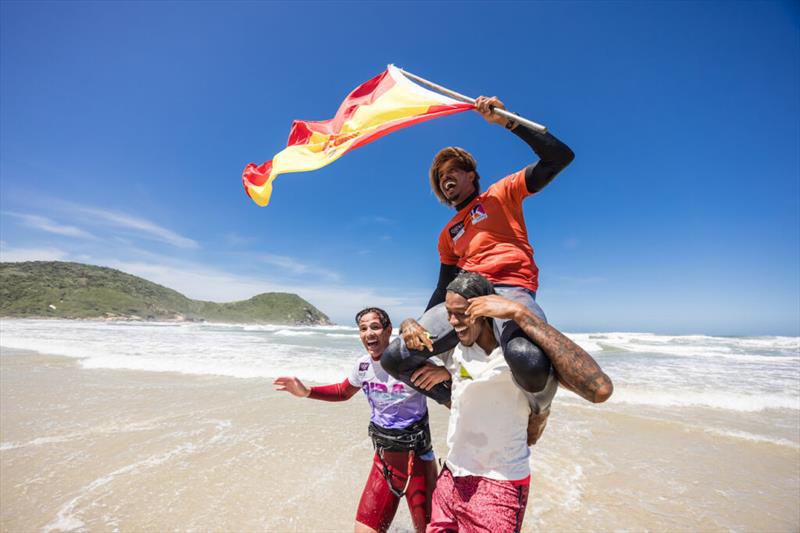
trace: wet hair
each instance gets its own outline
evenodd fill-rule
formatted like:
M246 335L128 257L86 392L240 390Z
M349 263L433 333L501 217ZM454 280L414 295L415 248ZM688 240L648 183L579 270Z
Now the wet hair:
M471 272L463 271L451 282L447 285L446 290L460 295L467 299L493 294L495 293L493 284L486 278L479 274Z
M384 328L391 326L391 322L388 313L382 309L375 307L367 307L358 312L355 317L355 321L358 326L360 321L363 316L369 313L375 313L378 317L381 324Z
M473 156L465 150L459 147L448 147L439 151L435 156L431 165L429 173L430 184L434 193L441 202L449 205L449 202L441 190L439 182L439 174L440 170L446 163L451 162L452 166L463 171L468 172L472 171L476 174L473 182L476 192L480 190L479 182L480 177L477 171L477 164Z

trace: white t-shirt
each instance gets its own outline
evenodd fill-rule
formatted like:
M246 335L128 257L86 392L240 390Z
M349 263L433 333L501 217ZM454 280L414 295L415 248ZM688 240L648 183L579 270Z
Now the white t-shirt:
M446 462L448 468L456 477L471 475L500 480L522 480L530 475L529 459L530 453L527 443L527 429L530 406L526 396L513 379L500 347L487 354L477 343L469 347L459 344L449 356L442 357L453 378L451 410L447 438L449 452Z
M353 386L362 388L371 406L371 421L382 428L397 429L405 428L424 417L427 412L426 397L388 374L382 367L379 361L373 360L369 354L364 354L356 363L348 379Z

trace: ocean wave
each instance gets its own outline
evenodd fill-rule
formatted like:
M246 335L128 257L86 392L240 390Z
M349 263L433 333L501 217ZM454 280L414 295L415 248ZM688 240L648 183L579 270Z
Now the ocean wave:
M220 325L203 323L134 323L52 320L11 320L2 320L0 343L6 347L77 358L85 368L112 368L247 378L292 375L318 382L341 381L355 359L365 352L356 328L349 326ZM571 338L595 355L617 386L614 397L626 402L665 406L693 404L747 411L771 408L797 409L797 402L792 395L800 378L800 356L786 349L798 340L786 337L758 338L733 338L698 336L668 336L651 334L614 332L570 334ZM744 400L737 390L746 390L754 398ZM695 385L694 396L675 391L691 388ZM763 398L784 398L784 400L759 400ZM665 396L656 396L649 391L657 391ZM763 344L770 348L755 348Z
M757 396L745 394L737 394L719 391L706 392L684 391L661 391L622 389L616 389L609 402L658 407L703 407L744 412L757 412L772 409L784 409L800 411L800 397L795 396L775 395L762 394Z
M753 434L748 432L733 430L721 430L708 428L704 431L708 433L728 438L731 438L753 442L771 444L796 449L800 449L800 443L782 438L777 438Z
M715 337L699 335L679 336L661 335L642 333L615 333L599 333L567 334L571 339L589 352L598 355L610 351L657 354L678 357L724 359L746 362L771 362L777 359L793 362L800 362L800 338L788 337Z
M274 332L274 335L278 336L291 337L298 337L318 335L320 333L313 331L297 330L281 329Z

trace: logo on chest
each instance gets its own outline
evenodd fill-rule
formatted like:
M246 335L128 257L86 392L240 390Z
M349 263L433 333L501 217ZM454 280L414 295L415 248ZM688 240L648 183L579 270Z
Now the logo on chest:
M459 222L449 228L449 234L454 243L455 242L464 235L464 222Z
M359 372L363 372L369 369L369 365L370 366L368 362L361 362L359 365Z
M488 218L488 216L483 206L479 203L472 208L470 212L470 218L473 225L477 224L479 222Z

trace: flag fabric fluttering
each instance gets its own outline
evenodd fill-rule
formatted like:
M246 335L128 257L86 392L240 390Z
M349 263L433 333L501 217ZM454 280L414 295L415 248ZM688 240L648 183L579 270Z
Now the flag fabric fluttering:
M386 71L359 86L349 94L339 108L334 118L326 121L293 121L286 148L274 156L272 160L259 165L249 163L242 174L243 184L248 195L260 206L268 205L272 191L272 183L279 174L314 170L329 164L351 150L364 145L396 130L431 119L475 108L473 104L459 101L427 89L413 82L394 66L389 64Z

